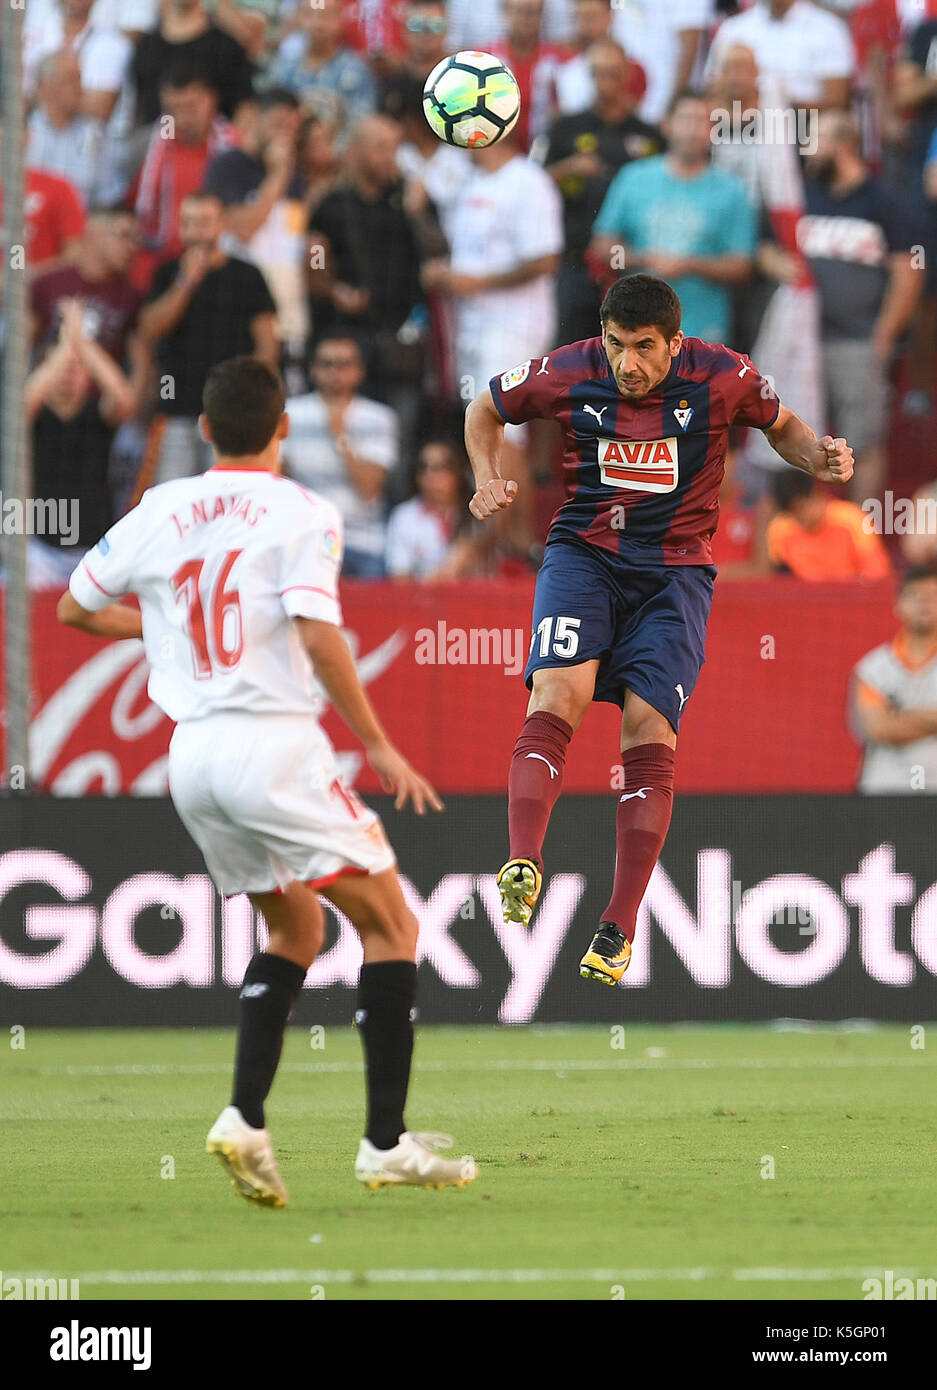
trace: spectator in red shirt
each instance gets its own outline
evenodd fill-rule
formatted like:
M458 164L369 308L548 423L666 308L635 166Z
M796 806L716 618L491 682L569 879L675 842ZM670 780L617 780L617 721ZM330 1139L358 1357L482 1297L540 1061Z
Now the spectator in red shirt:
M543 42L540 37L543 12L543 0L505 0L504 8L508 29L507 37L491 45L491 51L508 65L518 81L521 94L521 109L515 132L518 145L524 152L528 149L532 139L545 130L557 107L556 74L561 64L571 56L571 51L564 46Z
M344 45L375 62L379 69L390 69L394 55L400 55L404 47L402 28L402 0L345 0L342 39Z
M183 246L179 233L179 212L184 199L201 188L208 164L215 155L237 143L235 129L218 111L218 94L207 73L183 61L166 75L160 87L163 114L152 132L145 157L134 182L133 194L139 219L142 248L133 267L133 282L146 292L158 266L181 254Z
M80 196L71 183L65 179L27 166L24 184L24 216L26 233L25 264L32 271L46 270L69 261L84 227L84 209ZM7 265L15 267L16 247L10 247L1 259ZM3 189L0 183L0 221L3 216ZM3 129L0 123L0 152L2 148Z

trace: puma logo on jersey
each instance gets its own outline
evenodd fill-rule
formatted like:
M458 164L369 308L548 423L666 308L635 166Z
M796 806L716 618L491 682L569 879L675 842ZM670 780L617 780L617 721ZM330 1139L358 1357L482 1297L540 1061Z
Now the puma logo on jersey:
M680 701L679 711L682 712L682 709L689 697L684 694L682 684L677 684L674 688Z
M650 787L643 787L632 793L623 794L620 798L620 803L634 798L646 799L646 793L654 789Z
M544 762L550 770L551 780L555 777L559 775L557 770L549 762L544 756L537 753L528 753L525 758L531 758L538 759Z
M583 408L584 412L592 415L601 427L602 421L602 417L609 406L604 406L598 411L588 404L584 404Z
M678 446L676 436L667 439L630 441L600 438L597 442L597 458L602 482L610 486L627 488L652 493L667 493L676 489L679 472Z

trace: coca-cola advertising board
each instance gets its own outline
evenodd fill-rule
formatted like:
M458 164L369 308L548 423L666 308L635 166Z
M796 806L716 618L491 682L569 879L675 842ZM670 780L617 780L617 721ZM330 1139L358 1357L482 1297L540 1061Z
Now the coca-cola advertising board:
M846 710L850 673L858 658L894 633L891 582L819 585L781 579L717 585L705 666L683 716L677 767L679 792L813 791L846 792L854 788L860 753L849 732ZM529 697L522 676L529 643L533 580L439 586L345 583L342 590L345 629L363 682L391 735L444 794L498 794L504 789L513 744ZM166 755L172 727L146 697L147 668L140 642L104 642L59 625L55 618L56 594L35 594L32 621L34 684L31 769L33 784L62 796L94 794L162 795L167 790ZM564 781L568 792L603 793L616 782L620 712L612 705L595 705L589 712L571 747ZM379 789L352 736L323 701L323 721L338 750L345 780L366 792Z

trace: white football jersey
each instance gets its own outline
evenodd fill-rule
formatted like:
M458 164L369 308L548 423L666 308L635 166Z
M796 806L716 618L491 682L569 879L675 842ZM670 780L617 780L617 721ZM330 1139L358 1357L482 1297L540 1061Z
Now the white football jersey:
M200 476L167 482L146 492L137 507L117 522L75 568L68 585L76 601L88 610L98 611L125 594L136 594L140 602L145 650L151 670L148 685L149 697L175 722L195 720L219 711L314 712L314 671L291 618L300 616L341 625L338 579L342 553L342 521L334 505L292 481L263 470L214 467Z

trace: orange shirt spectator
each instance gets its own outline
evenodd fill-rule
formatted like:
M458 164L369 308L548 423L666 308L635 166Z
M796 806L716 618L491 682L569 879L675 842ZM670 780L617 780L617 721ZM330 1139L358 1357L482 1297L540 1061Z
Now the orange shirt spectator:
M775 487L775 497L780 509L768 527L767 544L770 561L774 567L810 581L830 581L859 578L874 579L885 577L891 572L890 561L879 536L867 528L869 517L857 504L832 497L820 488L808 474L792 470L779 475Z

